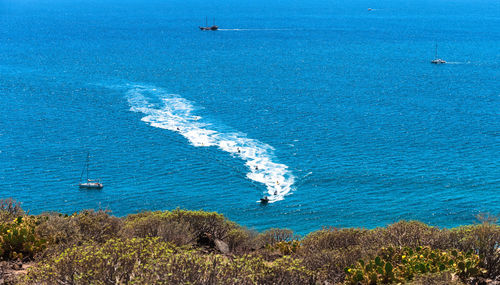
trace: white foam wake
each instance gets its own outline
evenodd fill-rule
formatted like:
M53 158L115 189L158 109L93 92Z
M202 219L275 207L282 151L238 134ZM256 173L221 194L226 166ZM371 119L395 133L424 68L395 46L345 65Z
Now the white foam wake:
M295 29L283 28L252 28L254 29L246 28L235 28L231 29L218 29L218 31L291 31Z
M265 185L268 193L269 202L275 202L283 199L289 193L294 182L294 177L287 166L273 161L273 147L256 140L248 138L244 133L234 132L224 132L216 131L212 125L199 116L192 114L195 109L191 102L175 94L169 94L160 88L138 85L133 85L127 92L127 99L131 107L131 111L142 113L146 115L142 120L154 127L165 129L176 132L187 138L192 145L199 147L205 147L214 146L244 160L249 170L246 176L247 178Z

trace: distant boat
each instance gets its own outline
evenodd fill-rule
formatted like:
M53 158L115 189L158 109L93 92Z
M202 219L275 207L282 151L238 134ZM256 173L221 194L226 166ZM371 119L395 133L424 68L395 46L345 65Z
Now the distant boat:
M435 59L430 62L433 64L445 64L446 62L445 60L438 58L437 49L437 45L436 43L435 50Z
M218 26L216 25L215 24L215 19L213 24L212 26L208 26L207 19L206 17L205 26L206 27L201 27L200 25L199 29L203 31L214 31L218 30Z
M94 180L89 178L89 170L90 156L88 153L87 156L86 162L81 174L80 181L82 181L78 184L79 188L94 189L101 189L103 188L103 184L98 180ZM82 180L85 172L86 174L86 180L84 183Z
M267 204L269 202L269 198L266 196L264 196L264 197L260 199L260 203L263 204Z

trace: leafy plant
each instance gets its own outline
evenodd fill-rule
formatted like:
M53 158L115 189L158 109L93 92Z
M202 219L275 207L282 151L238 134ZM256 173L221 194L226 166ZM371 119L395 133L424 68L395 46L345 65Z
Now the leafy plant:
M353 267L345 269L347 283L352 284L388 284L397 282L402 283L413 279L418 275L432 273L438 273L444 271L450 271L454 272L463 280L480 275L484 270L479 266L480 262L480 257L470 252L464 253L456 250L448 251L434 250L428 247L416 247L415 249L407 248L397 251L392 248L385 248L381 250L380 255L369 261L365 262L361 260Z
M296 240L291 240L293 241L282 241L275 244L275 248L277 248L280 252L281 254L285 255L289 255L297 252L300 247L300 241Z
M34 254L44 249L46 245L46 241L35 234L35 227L37 226L39 219L33 216L21 216L8 223L4 223L0 224L0 256L2 260L21 259L32 258Z

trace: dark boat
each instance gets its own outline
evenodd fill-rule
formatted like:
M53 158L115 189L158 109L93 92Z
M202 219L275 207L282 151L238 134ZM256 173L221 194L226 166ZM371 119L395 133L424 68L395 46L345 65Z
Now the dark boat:
M215 20L214 23L212 26L208 26L207 19L206 20L205 27L201 27L200 25L199 29L203 31L214 31L218 30L218 26L216 25L215 24Z
M90 157L88 153L87 157L86 164L83 170L82 171L80 181L82 181L83 176L86 171L86 182L81 182L78 184L79 188L92 189L101 189L103 188L103 184L98 180L95 180L89 179L89 159Z
M260 199L260 203L265 204L267 204L269 202L269 198L266 196L264 196L264 197Z
M213 31L218 30L218 26L214 25L210 27L200 27L199 26L200 30L205 31L209 30Z

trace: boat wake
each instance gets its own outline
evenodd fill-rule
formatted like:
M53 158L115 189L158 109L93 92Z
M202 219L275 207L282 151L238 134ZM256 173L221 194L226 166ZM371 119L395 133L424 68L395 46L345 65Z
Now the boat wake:
M267 189L267 195L270 203L282 200L290 193L295 178L286 165L274 162L273 147L256 140L247 138L246 134L238 132L225 132L217 131L215 127L201 116L193 114L195 107L191 102L175 94L170 94L163 89L150 86L138 85L129 85L126 95L132 111L144 114L143 121L154 127L177 132L186 138L195 147L216 147L243 160L249 171L245 176L249 179L264 184Z
M472 62L468 61L466 62L445 62L448 64L469 64Z
M267 29L263 28L264 29L217 29L220 31L289 31L293 29L284 29L274 28L276 29L271 28Z

